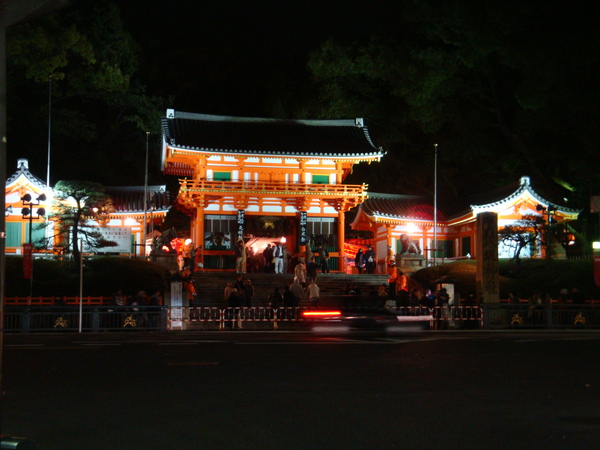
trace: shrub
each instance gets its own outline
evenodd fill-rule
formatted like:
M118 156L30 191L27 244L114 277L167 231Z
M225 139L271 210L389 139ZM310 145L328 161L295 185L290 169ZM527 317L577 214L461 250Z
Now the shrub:
M99 257L84 261L83 296L109 296L118 289L122 289L124 293L133 295L140 290L144 290L149 293L159 290L166 290L168 274L162 266L151 262L118 257ZM23 279L22 256L7 256L6 261L6 297L28 296L32 287L32 296L79 296L79 264L75 262L37 259L33 260L33 282Z
M558 295L561 289L579 288L585 298L592 299L600 299L600 288L594 285L593 260L557 260L523 259L517 272L510 264L508 260L503 259L499 260L499 276L500 298L507 298L510 291L522 298L528 298L537 290L545 290L555 299ZM455 290L463 296L470 292L476 292L476 261L459 261L422 269L412 274L412 279L425 288L435 289L436 282L441 281L455 284Z

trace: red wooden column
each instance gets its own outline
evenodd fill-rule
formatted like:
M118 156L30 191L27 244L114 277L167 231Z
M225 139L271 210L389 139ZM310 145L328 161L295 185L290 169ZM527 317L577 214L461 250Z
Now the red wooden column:
M345 243L345 216L344 211L340 209L338 216L338 255L339 253L338 262L338 270L343 273L345 272L344 241Z

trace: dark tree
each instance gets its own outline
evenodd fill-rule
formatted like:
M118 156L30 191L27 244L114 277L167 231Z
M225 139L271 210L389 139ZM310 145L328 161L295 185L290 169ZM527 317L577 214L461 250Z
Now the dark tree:
M36 20L11 27L7 37L10 154L14 157L29 156L34 173L45 173L49 122L49 101L51 97L51 177L57 179L66 178L76 173L78 178L116 185L141 183L143 179L146 133L150 131L155 136L160 135L160 116L164 113L167 102L160 98L149 95L139 80L139 48L124 28L117 9L110 1L78 2L75 6ZM159 139L152 139L151 166L158 168Z
M373 37L370 42L352 45L328 41L310 57L309 68L319 89L319 98L305 107L305 114L323 117L369 116L372 130L389 153L382 164L369 170L371 189L417 193L432 190L433 144L438 142L440 151L440 185L444 193L458 195L508 184L524 174L549 188L560 185L571 190L570 199L586 205L588 193L600 191L600 175L595 168L600 98L596 83L600 66L600 30L585 2L567 7L556 1L509 2L497 0L483 2L456 0L436 2L414 0L403 3L403 10L395 36Z
M53 215L49 218L56 223L55 238L62 242L66 251L72 253L75 260L79 259L80 255L79 241L83 240L90 249L109 246L117 244L116 243L104 240L101 233L97 231L97 226L93 226L89 223L91 219L101 223L106 220L107 216L114 211L111 198L104 193L104 187L97 183L82 181L59 181L54 188L54 194Z

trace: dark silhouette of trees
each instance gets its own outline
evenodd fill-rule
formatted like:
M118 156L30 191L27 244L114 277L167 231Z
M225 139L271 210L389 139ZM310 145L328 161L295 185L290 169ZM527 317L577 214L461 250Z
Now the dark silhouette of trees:
M79 260L80 254L79 241L81 240L91 249L117 245L111 241L106 241L98 230L97 225L90 225L90 219L102 223L114 209L111 198L104 192L104 187L98 183L83 181L59 181L54 188L53 214L49 217L55 224L55 238L62 242L67 253L71 252L75 260Z
M433 2L416 0L402 3L404 9L395 35L374 37L368 42L351 45L328 41L312 54L308 66L319 89L319 97L305 106L304 114L322 117L369 117L371 132L381 140L388 153L383 164L366 169L371 189L387 192L432 193L433 143L439 143L440 185L443 193L457 195L506 185L523 175L532 176L538 185L567 187L571 192L568 199L585 206L589 192L600 191L600 176L595 168L599 93L595 86L600 66L600 32L584 3L566 9L560 2L451 1ZM363 178L366 172L356 171Z

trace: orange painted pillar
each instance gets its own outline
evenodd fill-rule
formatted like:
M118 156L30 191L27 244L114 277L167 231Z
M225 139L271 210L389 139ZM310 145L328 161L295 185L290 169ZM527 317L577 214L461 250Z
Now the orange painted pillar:
M345 234L345 217L344 212L340 210L338 216L338 255L339 253L338 262L338 270L344 274L346 269L345 264L344 250Z
M195 247L201 246L202 250L201 251L199 260L195 260L196 264L195 270L199 270L203 270L204 266L204 262L203 258L204 254L204 208L197 208L196 211L195 235L193 239L195 243ZM202 269L198 265L200 262Z

